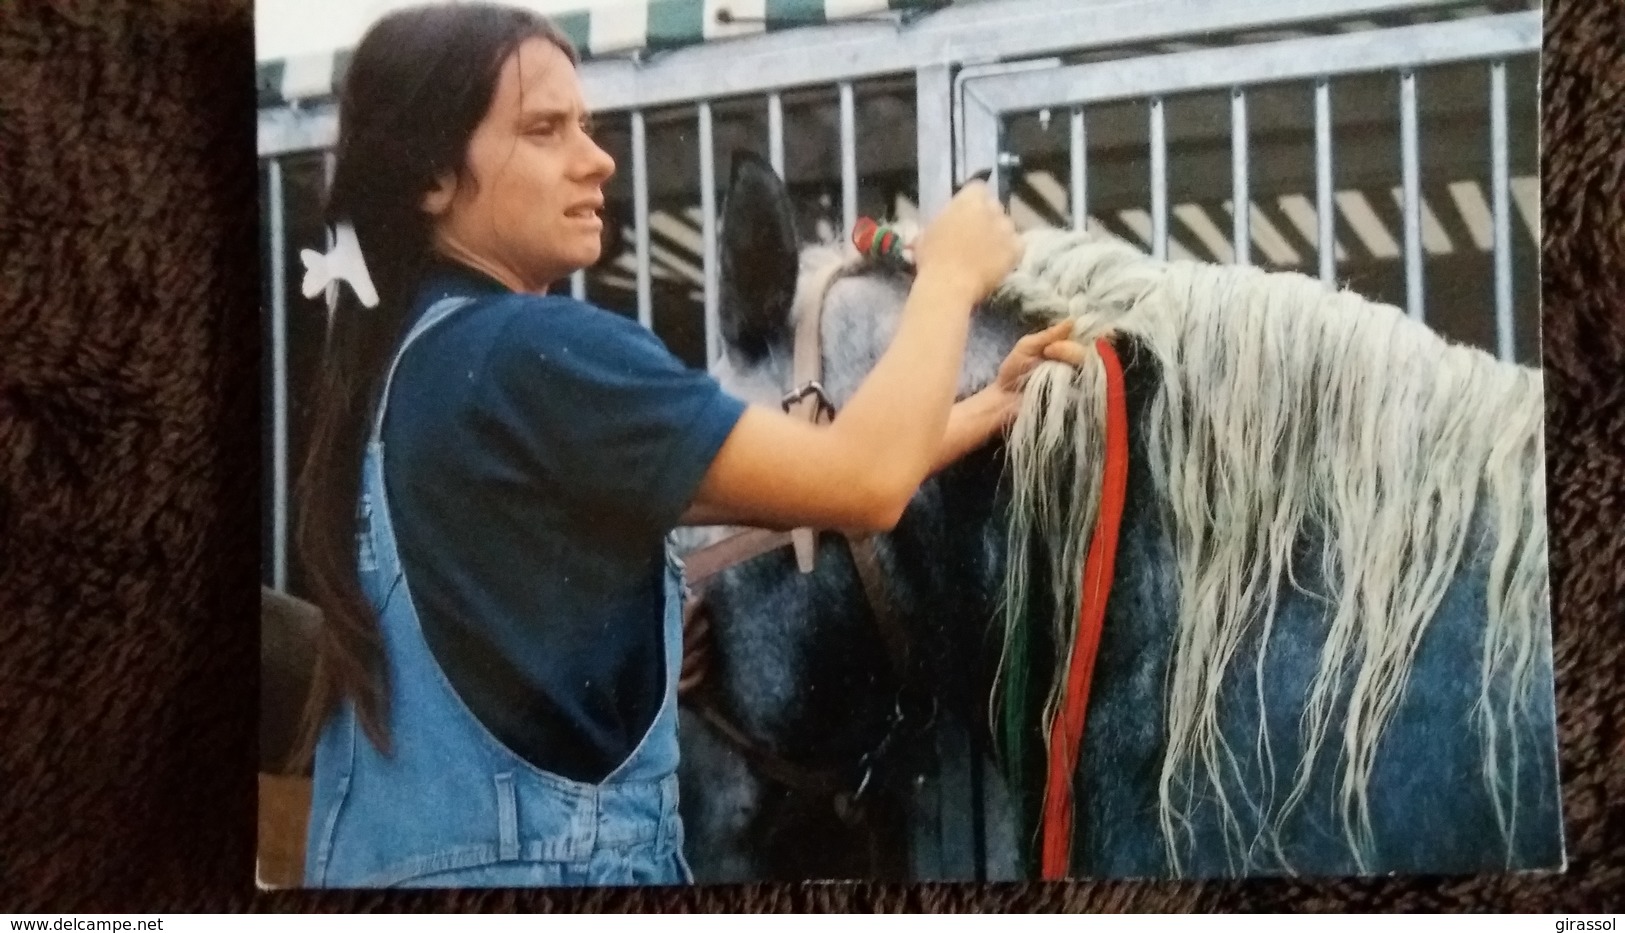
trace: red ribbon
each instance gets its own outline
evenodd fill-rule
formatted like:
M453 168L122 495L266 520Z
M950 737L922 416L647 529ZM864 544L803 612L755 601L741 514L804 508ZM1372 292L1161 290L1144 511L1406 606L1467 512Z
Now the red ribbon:
M1121 363L1108 342L1102 338L1095 343L1105 368L1107 409L1105 457L1099 513L1080 581L1081 595L1077 635L1069 663L1062 710L1052 724L1042 827L1041 876L1046 881L1066 878L1070 867L1074 805L1072 798L1073 781L1084 730L1092 677L1112 581L1126 488L1128 461L1127 414Z
M890 258L905 261L902 239L894 228L878 224L870 217L859 217L854 224L851 237L852 243L858 252L874 259Z

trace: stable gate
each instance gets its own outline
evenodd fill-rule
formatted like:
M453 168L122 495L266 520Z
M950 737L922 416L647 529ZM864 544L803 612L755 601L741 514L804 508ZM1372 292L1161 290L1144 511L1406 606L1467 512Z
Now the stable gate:
M718 357L718 153L741 145L765 153L798 196L808 234L848 231L859 214L933 215L970 174L990 168L1019 226L1099 227L1160 256L1298 269L1401 306L1445 333L1510 359L1538 362L1536 62L1541 31L1537 4L1425 0L992 0L947 4L933 0L663 0L657 5L624 3L558 18L586 55L581 81L620 169L609 191L612 237L603 263L572 278L571 291L651 326L695 366ZM260 63L259 137L264 210L267 450L265 584L299 595L299 573L288 552L289 472L304 438L304 381L324 331L323 307L298 297L297 250L322 245L317 212L337 124L332 89L346 58L341 47L324 56ZM982 805L998 788L992 769L972 766L967 734L950 725L938 737L939 768L919 778L919 808L913 848L917 879L1009 877L1014 840L989 838Z
M1149 140L1144 185L1148 192L1149 235L1134 238L1160 259L1170 256L1172 222L1182 219L1207 249L1179 248L1180 257L1249 264L1253 241L1272 237L1271 221L1253 206L1261 193L1304 200L1294 181L1267 177L1268 191L1253 188L1261 166L1250 156L1248 103L1256 88L1289 89L1294 83L1313 91L1297 121L1274 114L1267 130L1312 132L1312 210L1293 212L1302 239L1313 251L1320 280L1337 283L1339 257L1348 258L1343 236L1351 233L1372 259L1384 252L1355 206L1366 188L1382 186L1397 172L1402 223L1403 301L1396 301L1414 318L1425 320L1424 253L1450 251L1440 220L1447 208L1428 205L1423 191L1418 73L1463 63L1482 67L1489 91L1481 99L1463 98L1459 72L1443 99L1446 105L1484 120L1489 137L1476 149L1456 134L1443 141L1431 167L1443 175L1472 238L1487 246L1492 259L1494 352L1507 361L1516 358L1513 298L1512 195L1508 87L1509 60L1528 66L1540 47L1540 13L1520 12L1156 55L1135 59L1016 70L967 78L958 87L961 118L956 134L961 180L972 167L991 168L1004 197L1022 184L1022 158L1011 148L1009 118L1023 112L1064 108L1069 112L1067 221L1075 230L1089 227L1087 111L1105 104L1136 102L1143 105ZM1229 200L1223 205L1232 222L1229 243L1215 242L1210 227L1191 217L1176 218L1170 211L1169 101L1215 90L1228 96L1230 156ZM1354 76L1376 76L1398 88L1399 158L1381 151L1386 140L1354 139L1334 147L1333 81ZM1334 169L1336 152L1353 149L1355 191L1339 191ZM1194 187L1211 201L1224 185L1202 187L1200 174ZM1519 193L1531 197L1533 177L1524 174ZM1528 117L1533 99L1526 96L1519 109ZM1433 191L1447 190L1435 174ZM1528 134L1533 128L1526 119L1519 129Z

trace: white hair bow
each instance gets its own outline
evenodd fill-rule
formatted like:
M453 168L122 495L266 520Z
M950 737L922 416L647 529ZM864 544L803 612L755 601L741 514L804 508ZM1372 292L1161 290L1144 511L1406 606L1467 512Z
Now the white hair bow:
M343 222L334 227L334 240L332 248L325 254L307 249L301 251L300 256L306 268L301 290L306 298L313 298L339 281L347 282L365 307L376 307L379 299L365 264L354 228L349 222Z

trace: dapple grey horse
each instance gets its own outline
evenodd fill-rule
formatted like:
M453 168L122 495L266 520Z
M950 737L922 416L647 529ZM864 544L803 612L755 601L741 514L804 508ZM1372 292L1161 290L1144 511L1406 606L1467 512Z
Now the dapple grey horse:
M931 768L929 729L950 720L971 730L970 754L983 759L994 741L987 711L1001 646L998 628L1010 492L1004 448L997 441L926 481L896 528L874 542L889 605L909 637L910 659L901 671L889 659L847 546L839 535L821 535L817 569L802 575L788 547L730 568L704 582L712 660L705 687L712 704L750 744L804 768L832 770L865 787L869 832L854 832L835 816L828 800L764 773L736 743L691 711L684 719L683 797L691 858L702 880L906 875L911 824L938 816L918 808L913 790ZM1387 726L1369 783L1374 849L1356 859L1339 818L1334 743L1321 747L1303 803L1273 832L1270 853L1237 852L1231 840L1263 837L1257 813L1238 808L1239 828L1197 787L1187 813L1177 865L1159 822L1158 780L1167 746L1166 690L1178 626L1176 558L1141 431L1159 374L1157 362L1128 341L1118 348L1124 363L1130 445L1128 481L1114 580L1089 701L1088 726L1076 771L1071 875L1098 878L1279 874L1446 873L1560 868L1564 862L1556 767L1549 625L1535 656L1530 705L1518 723L1517 816L1509 839L1482 775L1485 751L1471 725L1480 685L1488 554L1482 523L1417 652L1406 689ZM722 216L720 317L726 352L712 369L724 386L745 398L774 405L791 384L792 308L800 276L831 260L828 250L802 243L786 188L762 159L736 154ZM1280 596L1271 646L1258 675L1268 701L1262 721L1275 762L1292 765L1304 756L1299 723L1327 631L1315 540L1295 543L1297 588ZM873 265L833 283L824 296L822 336L824 386L836 412L883 352L911 284L908 269ZM1033 874L1035 788L992 783L975 833L1006 873ZM1037 326L1019 306L994 302L976 311L960 387L965 394L987 383L1017 338ZM1222 733L1235 748L1252 749L1261 725L1255 688L1238 680L1221 686ZM1234 800L1254 798L1267 776L1243 754L1221 779ZM685 537L691 548L708 543L719 531L698 529ZM876 836L888 840L888 858L874 858Z

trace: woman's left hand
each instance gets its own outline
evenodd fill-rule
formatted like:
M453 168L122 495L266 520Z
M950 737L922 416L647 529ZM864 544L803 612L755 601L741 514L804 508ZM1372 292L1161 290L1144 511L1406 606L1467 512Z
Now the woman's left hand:
M1044 330L1026 336L1019 340L1000 366L997 376L989 388L999 394L1007 409L1005 416L1006 422L1013 419L1019 407L1021 394L1031 373L1040 363L1054 361L1079 366L1086 360L1087 352L1083 345L1070 338L1071 321L1061 321Z
M1080 367L1088 357L1083 345L1069 338L1071 323L1063 321L1020 339L1002 363L995 378L972 396L956 404L950 412L942 446L932 469L933 474L990 440L1013 423L1020 411L1023 389L1033 369L1043 362L1062 362Z

